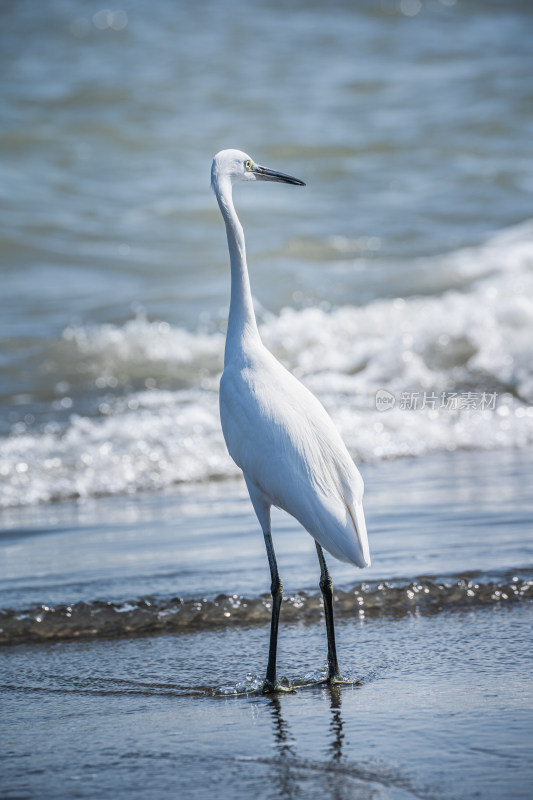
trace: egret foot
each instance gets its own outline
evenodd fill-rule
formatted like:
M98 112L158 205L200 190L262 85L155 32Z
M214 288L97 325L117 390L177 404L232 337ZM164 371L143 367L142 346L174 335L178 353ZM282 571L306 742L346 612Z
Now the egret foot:
M350 680L344 679L339 675L332 675L324 682L331 686L344 685L351 685L362 686L363 682L360 680Z
M278 683L272 683L271 681L265 680L263 685L262 694L266 695L282 693L282 694L289 693L297 693L297 690L289 686L284 686Z
M327 677L321 678L304 683L301 684L302 687L307 686L328 686L332 687L343 686L362 686L363 682L360 680L343 679L338 673ZM299 688L301 686L297 684Z

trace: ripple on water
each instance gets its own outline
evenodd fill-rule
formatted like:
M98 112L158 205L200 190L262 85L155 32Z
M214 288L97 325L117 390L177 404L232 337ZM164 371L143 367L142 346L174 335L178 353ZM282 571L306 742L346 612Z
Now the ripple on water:
M24 610L4 610L0 612L0 644L94 637L110 637L173 631L189 633L217 628L267 624L271 617L270 594L251 597L221 594L213 599L147 598L118 603L99 601L78 603L53 607L44 605ZM412 580L395 580L357 584L349 590L335 589L334 597L336 617L374 618L382 616L399 617L411 614L429 615L459 608L515 603L533 599L533 577L530 570L521 570L515 574L507 572L497 576L475 573L437 578L422 577ZM283 621L313 623L322 618L323 601L320 593L299 593L283 600Z

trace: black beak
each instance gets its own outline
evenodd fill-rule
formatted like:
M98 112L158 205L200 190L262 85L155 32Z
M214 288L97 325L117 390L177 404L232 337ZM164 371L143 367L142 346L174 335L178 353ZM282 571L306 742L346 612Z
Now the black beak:
M292 176L279 172L254 164L251 170L256 176L256 180L264 181L279 182L301 186L307 185L302 181Z

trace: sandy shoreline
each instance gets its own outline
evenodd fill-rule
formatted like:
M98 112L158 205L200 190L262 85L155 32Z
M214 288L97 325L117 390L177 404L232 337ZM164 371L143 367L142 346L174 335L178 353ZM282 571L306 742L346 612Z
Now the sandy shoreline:
M0 787L5 800L24 798L192 798L374 798L451 800L529 798L533 777L531 753L533 713L528 645L533 612L530 600L425 613L337 616L339 660L346 677L363 681L361 687L307 689L286 697L211 697L212 692L263 674L268 646L268 624L215 626L186 632L2 647L3 674L1 685L3 751ZM37 598L54 600L111 598L118 606L133 597L212 596L222 589L260 595L268 586L262 542L246 495L220 487L202 494L178 492L18 510L18 525L6 525L1 541L7 573L2 592L4 602L18 608ZM464 569L482 569L484 577L503 568L531 566L531 453L510 450L486 453L461 453L366 467L368 517L374 552L373 580ZM325 630L320 614L308 622L281 617L279 671L291 679L322 669L325 658ZM288 593L316 588L316 566L307 535L281 515L275 519L279 559ZM364 576L331 562L335 585L340 588Z
M530 756L533 704L522 638L532 623L531 604L513 608L488 609L416 619L339 626L340 653L344 665L357 665L362 687L318 688L283 697L199 698L185 684L207 677L216 684L252 669L261 670L265 646L263 629L233 630L210 636L163 636L120 641L13 647L4 652L5 673L2 697L5 748L1 782L3 798L129 797L258 798L290 797L373 798L528 798L533 774ZM280 659L289 671L318 660L323 643L321 626L288 625L282 630Z

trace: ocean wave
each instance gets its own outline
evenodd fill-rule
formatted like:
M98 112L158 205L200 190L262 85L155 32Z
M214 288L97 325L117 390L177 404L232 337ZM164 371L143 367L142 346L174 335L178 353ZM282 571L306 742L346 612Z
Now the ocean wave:
M82 361L86 373L99 378L97 386L115 388L120 384L130 385L138 379L156 384L163 379L167 382L190 384L221 370L224 338L221 332L191 332L175 327L164 321L148 321L142 312L122 326L107 324L96 326L71 325L64 330L60 344L60 356L78 364Z
M119 602L81 602L53 607L44 605L24 610L0 610L0 644L9 645L20 643L125 636L163 632L178 632L189 633L208 630L222 626L245 626L269 623L271 615L271 595L252 597L221 595L213 599L145 598ZM533 572L528 569L494 576L473 572L441 578L423 576L415 579L362 583L345 590L334 589L335 614L337 618L355 618L402 617L411 614L435 614L456 609L474 608L497 605L501 606L533 599ZM323 607L321 593L300 593L283 599L281 615L284 622L302 622L310 624L322 619Z
M191 482L227 477L237 473L225 450L218 418L218 401L215 393L144 391L122 400L108 401L97 419L72 415L65 428L49 423L42 432L21 434L7 438L0 445L0 474L4 478L0 494L0 505L7 506L107 495L150 489L159 489L176 483Z
M356 460L369 461L465 448L484 449L525 446L533 442L533 360L530 353L533 328L533 222L500 233L484 245L426 261L426 270L442 270L462 275L463 287L424 296L382 298L364 306L285 308L277 316L261 312L261 335L266 345L324 402ZM9 436L0 439L0 507L142 490L235 476L239 472L225 451L218 415L218 382L222 366L224 334L216 325L193 333L140 315L122 325L69 326L47 355L47 380L54 382L56 419L41 422L21 400L19 416ZM77 412L78 394L89 395L94 398L92 412Z

